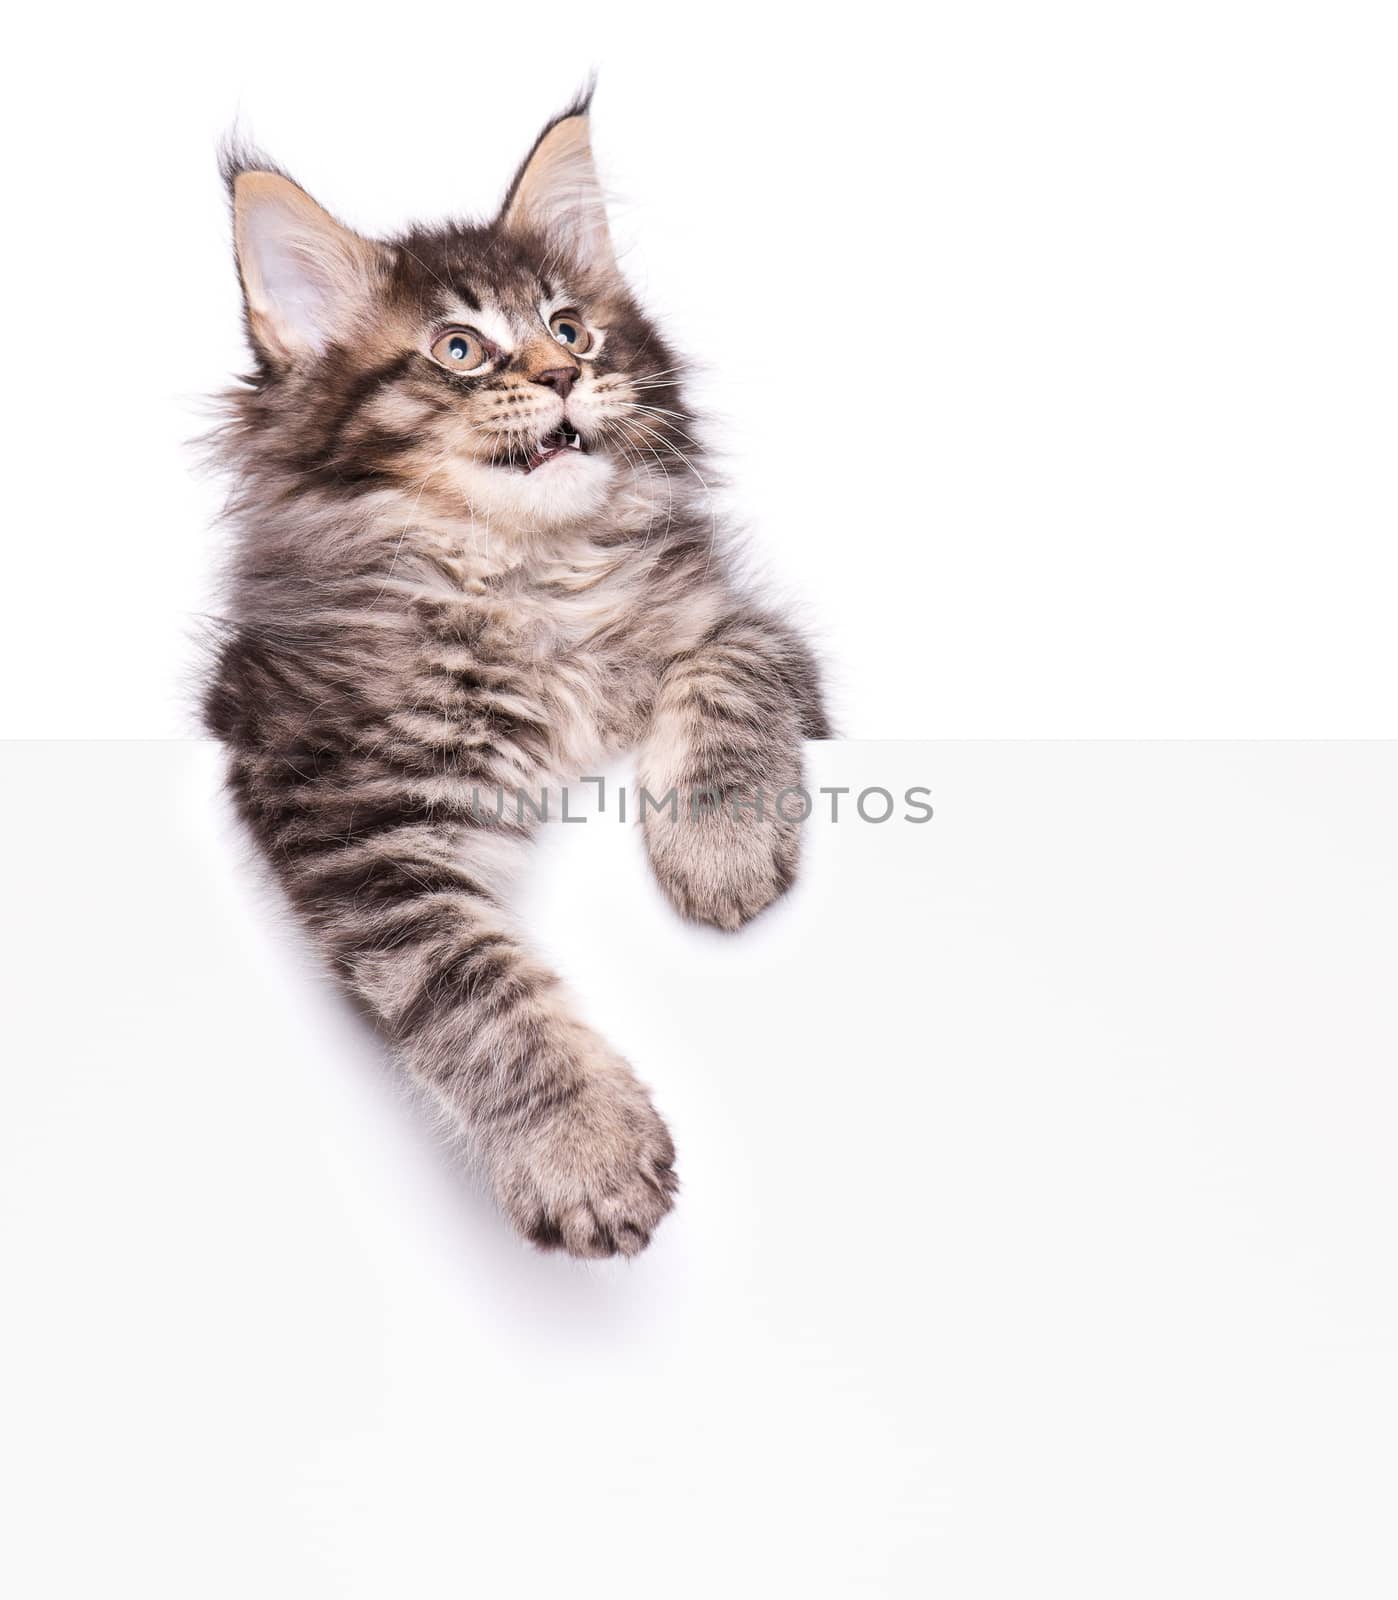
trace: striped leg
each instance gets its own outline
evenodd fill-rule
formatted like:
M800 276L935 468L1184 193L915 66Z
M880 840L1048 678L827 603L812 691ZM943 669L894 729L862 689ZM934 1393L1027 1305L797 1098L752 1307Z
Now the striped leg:
M490 1174L498 1200L519 1231L539 1245L590 1257L639 1252L670 1206L675 1187L672 1140L643 1088L617 1054L570 1014L558 980L527 951L508 910L508 890L527 838L525 829L428 807L412 800L350 804L342 791L299 797L297 823L282 829L270 852L296 901L348 983L377 1012L409 1068L467 1132Z
M802 784L801 739L828 736L814 664L803 644L782 625L759 613L738 612L717 626L699 646L673 659L663 674L640 766L644 834L652 865L663 890L683 916L726 929L738 929L779 897L793 882L799 853L800 796L783 793Z

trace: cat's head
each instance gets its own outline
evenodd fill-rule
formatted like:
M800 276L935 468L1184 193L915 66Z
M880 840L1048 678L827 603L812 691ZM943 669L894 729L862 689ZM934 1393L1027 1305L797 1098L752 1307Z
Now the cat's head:
M236 151L227 159L247 328L258 366L240 409L244 438L280 473L334 495L396 490L502 521L551 526L587 517L638 476L683 473L694 446L680 391L677 359L635 303L617 268L590 146L587 102L582 100L544 128L491 223L416 227L387 242L368 239L337 222L280 170Z

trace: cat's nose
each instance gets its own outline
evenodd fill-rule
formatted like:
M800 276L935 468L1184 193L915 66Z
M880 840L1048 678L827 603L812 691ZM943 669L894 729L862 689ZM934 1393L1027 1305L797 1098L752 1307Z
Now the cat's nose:
M531 382L552 388L558 393L561 399L566 400L574 383L579 375L578 370L574 367L556 367L532 374Z

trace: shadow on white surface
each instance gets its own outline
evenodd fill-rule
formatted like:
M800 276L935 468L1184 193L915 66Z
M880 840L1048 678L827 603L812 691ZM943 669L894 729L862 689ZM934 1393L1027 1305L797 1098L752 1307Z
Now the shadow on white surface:
M145 1595L599 1594L1084 1595L1392 1594L1398 1311L1391 1268L1395 1127L1398 751L1385 745L839 745L811 747L815 782L933 790L932 823L810 825L806 876L789 902L735 941L679 925L648 880L634 830L607 818L549 831L531 887L531 920L588 1014L651 1081L681 1150L682 1203L638 1262L585 1265L531 1252L513 1238L391 1070L375 1037L328 986L226 825L210 746L172 743L3 746L15 852L10 922L20 1035L4 1076L6 1359L10 1593L111 1593L113 1573L139 1573Z

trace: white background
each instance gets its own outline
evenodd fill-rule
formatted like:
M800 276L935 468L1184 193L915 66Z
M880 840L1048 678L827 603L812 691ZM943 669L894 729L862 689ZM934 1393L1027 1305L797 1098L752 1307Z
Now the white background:
M435 1596L1038 1600L1390 1600L1398 1590L1398 1297L1392 1236L1397 1207L1398 746L918 743L813 745L813 782L932 788L931 823L812 825L795 895L737 940L682 927L649 881L635 832L610 817L552 830L535 870L529 921L593 1019L648 1079L675 1131L684 1188L678 1209L634 1263L576 1264L523 1247L436 1141L357 1019L337 1003L218 822L216 752L174 743L0 747L0 777L28 841L9 878L29 916L8 968L19 1057L0 1079L1 1414L0 1591L30 1600Z
M0 1587L23 1597L482 1596L1155 1597L1383 1597L1398 1593L1394 1257L1398 775L1392 747L907 744L813 749L819 777L934 789L933 824L815 828L796 897L736 942L680 926L657 900L630 832L600 824L554 837L539 864L534 921L591 1015L651 1081L680 1143L684 1202L639 1262L590 1266L536 1256L510 1238L307 960L219 818L213 752L183 743L4 747L11 1045L1 1078ZM597 66L596 139L635 284L697 359L754 547L829 651L843 731L858 738L1385 737L1398 733L1394 592L1398 106L1391 6L1344 4L953 6L321 6L26 8L7 33L7 539L0 734L163 742L188 732L188 634L207 597L220 486L189 471L201 400L243 362L215 142L235 118L332 208L366 230L492 205L539 124Z
M835 664L843 732L852 737L1387 736L1398 732L1392 557L1398 507L1398 211L1393 202L1398 126L1394 8L1384 3L866 4L841 10L748 6L279 4L24 7L10 25L10 76L0 104L6 143L8 480L3 733L39 736L169 736L192 726L174 691L190 615L206 603L217 486L191 481L185 441L203 426L196 404L243 362L215 145L235 118L330 207L367 231L493 205L536 128L597 66L596 140L634 282L708 374L702 394L724 421L738 507L783 589L805 605Z

